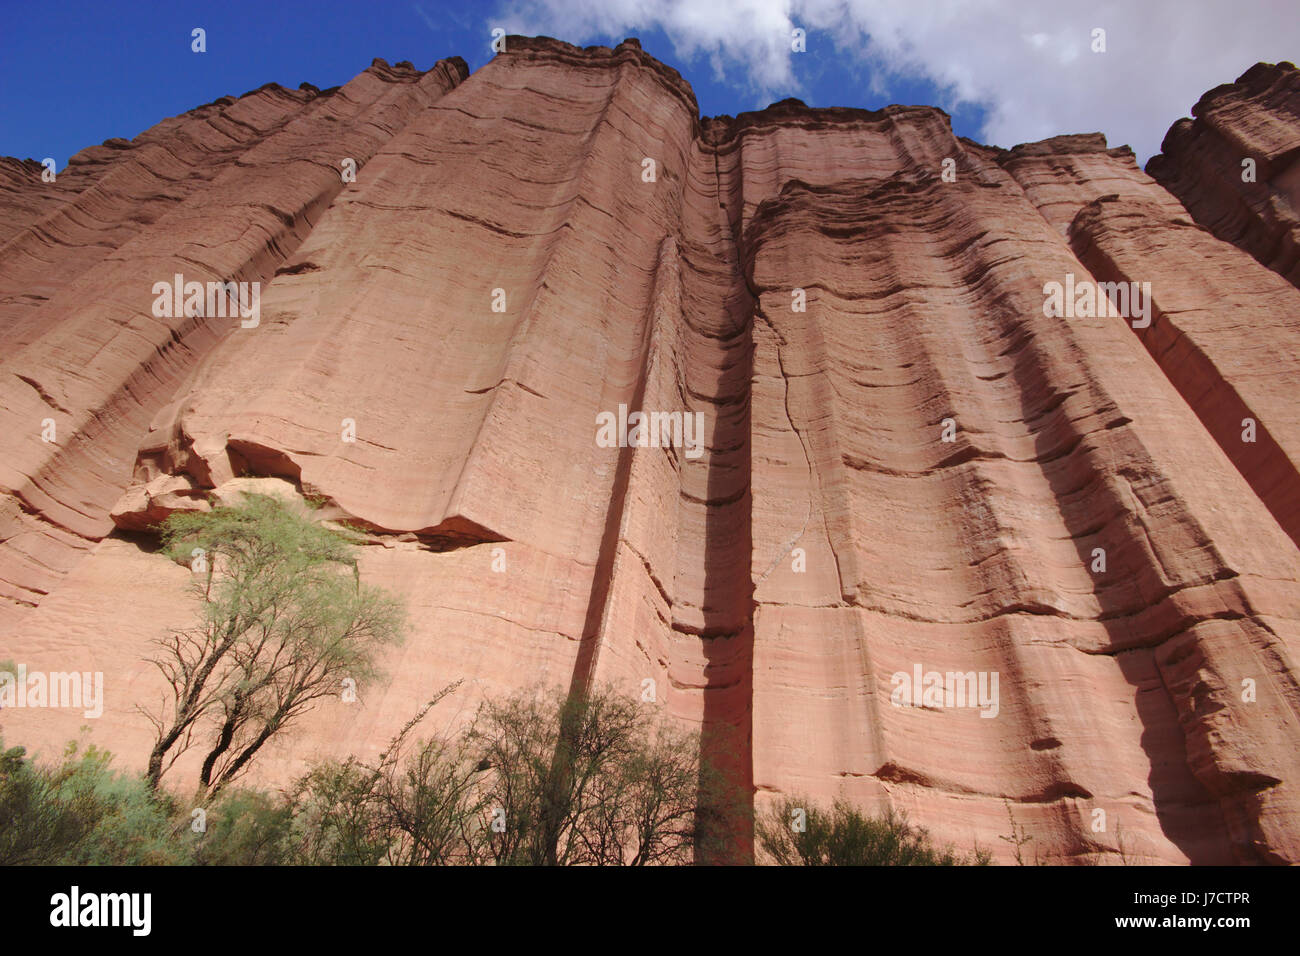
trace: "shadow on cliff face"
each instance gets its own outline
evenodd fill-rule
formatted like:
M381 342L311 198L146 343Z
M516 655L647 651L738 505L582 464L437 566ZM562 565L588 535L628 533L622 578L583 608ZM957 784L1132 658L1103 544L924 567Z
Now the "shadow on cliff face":
M162 545L159 533L155 530L131 530L119 528L115 528L103 537L107 539L119 540L133 545L143 554L153 555L162 553Z
M754 657L751 477L751 416L750 385L753 369L752 306L749 318L729 349L742 369L732 377L743 389L740 395L725 394L726 369L720 374L713 440L705 459L708 470L705 528L704 592L702 647L706 663L701 740L701 793L709 789L705 775L717 771L725 781L724 804L711 824L725 832L713 835L706 829L696 851L699 863L753 863L753 661Z
M1149 784L1157 820L1162 833L1195 865L1237 864L1221 804L1194 775L1187 760L1186 741L1175 702L1164 684L1149 637L1134 630L1138 616L1147 606L1140 596L1159 592L1158 601L1168 600L1168 587L1146 556L1131 510L1113 483L1114 475L1105 470L1087 435L1064 457L1059 457L1061 428L1052 426L1065 420L1068 430L1083 430L1065 417L1062 407L1045 416L1029 396L1042 395L1046 372L1037 356L1019 355L1013 371L1019 387L1023 421L1043 420L1043 426L1033 434L1038 468L1049 485L1082 567L1092 568L1095 547L1104 548L1108 564L1104 577L1093 572L1093 593L1101 609L1099 618L1111 646L1130 649L1109 652L1125 680L1133 687L1135 712L1143 727L1139 745L1150 760ZM1141 455L1135 436L1115 436L1115 444L1130 444ZM1124 821L1112 808L1104 806L1112 820ZM1115 429L1097 424L1099 416L1091 419L1098 430ZM1124 848L1141 856L1141 846ZM1098 527L1108 513L1116 516ZM1079 833L1083 843L1093 835Z
M748 321L722 347L732 364L723 363L711 385L716 400L703 413L715 423L701 459L694 461L680 456L679 493L685 468L706 469L703 542L702 621L699 632L676 629L699 643L704 662L699 782L701 812L695 859L702 864L752 863L753 859L752 806L752 670L753 654L750 499L750 421L749 384L752 371L752 344ZM634 455L648 451L631 446L620 450L569 693L575 697L588 693L594 681L604 613L609 600L624 511L627 507ZM627 403L631 409L644 407L646 383L643 373Z
M700 364L714 371L706 391L712 396L713 430L702 462L692 467L707 468L701 642L705 665L702 715L699 793L712 793L721 804L710 812L697 842L696 860L704 864L753 864L754 858L753 716L754 611L751 418L754 345L753 324L757 306L745 261L741 197L725 191L713 140L711 161L715 189L701 207L700 215L718 232L719 244L707 254L728 279L704 324L709 328L691 344L717 351Z

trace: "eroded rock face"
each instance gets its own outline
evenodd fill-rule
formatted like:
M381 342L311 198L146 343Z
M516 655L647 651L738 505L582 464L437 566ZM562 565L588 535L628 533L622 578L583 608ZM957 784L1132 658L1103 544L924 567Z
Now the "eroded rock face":
M1239 247L1296 285L1300 285L1300 71L1290 62L1254 65L1233 83L1221 85L1203 95L1192 111L1195 119L1179 119L1166 134L1161 153L1148 161L1148 171L1187 207L1193 218L1216 236Z
M259 780L282 782L319 755L375 754L438 687L466 677L447 722L465 718L478 698L539 684L577 689L608 682L704 733L704 749L765 805L779 793L902 808L943 841L1004 851L1013 820L1052 861L1300 862L1300 553L1300 425L1295 412L1300 291L1250 256L1191 224L1188 209L1098 136L1069 136L1001 151L958 138L936 108L811 109L789 100L757 113L700 120L689 85L629 40L612 51L511 36L506 52L469 78L458 61L424 72L377 63L337 92L264 90L192 111L108 152L88 151L48 190L31 167L0 166L19 227L0 252L0 317L11 345L0 371L5 446L0 541L4 655L36 669L104 671L108 701L89 734L128 763L144 761L151 729L134 707L160 694L149 643L193 616L188 570L153 552L144 530L169 512L265 485L326 500L326 516L367 530L360 571L407 602L414 629L359 704L325 703L261 760ZM152 284L185 279L261 281L260 319L152 315ZM1045 288L1136 282L1151 323L1097 309L1049 316ZM13 710L0 719L8 739L53 750L86 722L78 712ZM600 440L600 421L660 412L648 447ZM925 696L929 674L951 675L952 698ZM192 175L152 173L155 147ZM345 157L357 160L355 183L338 174Z

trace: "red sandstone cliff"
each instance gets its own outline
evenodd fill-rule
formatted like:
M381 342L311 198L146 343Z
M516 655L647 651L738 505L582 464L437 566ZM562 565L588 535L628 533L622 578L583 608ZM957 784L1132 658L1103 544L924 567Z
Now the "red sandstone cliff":
M281 780L318 754L375 753L435 687L465 676L462 703L529 684L655 686L658 707L706 730L705 747L765 801L783 792L902 808L942 840L1003 850L1009 812L1053 861L1268 862L1300 862L1300 474L1300 301L1285 202L1300 138L1294 67L1256 67L1168 138L1151 171L1178 199L1098 136L1069 136L1001 151L957 138L937 108L811 109L789 100L757 113L701 120L689 85L629 40L612 51L511 36L505 52L470 77L459 60L423 72L379 62L337 91L263 89L170 119L135 139L85 150L49 185L32 164L0 163L0 326L8 344L0 371L0 649L34 668L104 671L109 700L90 737L135 762L149 749L149 724L133 708L160 693L149 641L189 620L188 575L129 532L205 494L281 478L371 532L361 573L399 593L410 609L415 633L384 662L390 679L358 705L326 704L262 762L262 779ZM153 284L177 273L194 280L261 281L260 320L153 315ZM598 414L619 408L702 413L704 448L605 448L594 440ZM998 709L894 707L892 675L915 669L999 675ZM1114 316L1047 317L1044 285L1076 280L1150 284L1149 327ZM1268 198L1226 191L1198 136L1257 153ZM7 737L52 748L78 732L80 713L13 710L2 716ZM341 182L342 159L356 159L357 181Z
M1300 285L1300 72L1292 63L1257 64L1232 83L1208 91L1193 108L1194 119L1181 119L1170 128L1162 144L1163 152L1148 163L1149 173L1179 199L1196 220L1219 238L1235 244L1295 284Z

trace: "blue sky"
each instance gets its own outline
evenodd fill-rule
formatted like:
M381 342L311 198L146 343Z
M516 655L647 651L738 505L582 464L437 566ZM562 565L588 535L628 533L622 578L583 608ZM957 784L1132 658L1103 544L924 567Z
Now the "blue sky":
M73 152L111 137L132 137L163 119L226 95L239 95L272 80L293 88L305 80L322 88L346 82L378 57L427 69L439 58L460 54L476 70L490 58L490 29L499 25L513 33L543 33L584 45L638 36L647 51L678 69L693 86L704 115L736 114L793 94L810 104L876 108L892 102L933 104L950 111L956 133L1004 147L1061 133L1104 131L1112 145L1130 143L1145 162L1171 123L1188 112L1202 91L1235 78L1257 60L1295 59L1300 53L1300 23L1291 0L1122 0L971 0L961 5L938 0L486 0L482 2L313 0L194 2L43 0L39 3L0 1L0 154L41 159L51 155L62 169ZM207 53L190 52L190 30L207 30ZM790 29L807 30L807 52L790 51ZM1095 28L1105 28L1109 47L1101 53L1088 48Z
M232 0L223 3L85 2L46 0L42 3L4 4L5 31L0 36L0 154L39 159L52 156L61 170L75 151L115 136L131 138L161 120L226 95L239 95L271 81L295 88L304 80L322 88L345 83L380 56L391 63L406 60L425 70L440 58L460 54L474 71L490 59L491 27L501 21L492 6L425 0L415 3L358 3L341 0L315 0L311 3ZM888 97L867 92L861 64L828 55L833 45L813 30L807 54L796 59L796 72L807 88L796 91L809 104L877 107L892 102L930 103L938 99L933 83L904 80L892 86ZM751 84L743 69L733 66L720 81L704 54L684 62L662 29L653 26L636 31L646 51L679 69L691 84L706 116L755 109L792 92L765 93ZM978 135L983 110L970 104L954 116L960 132ZM190 31L197 26L207 30L207 53L190 52Z

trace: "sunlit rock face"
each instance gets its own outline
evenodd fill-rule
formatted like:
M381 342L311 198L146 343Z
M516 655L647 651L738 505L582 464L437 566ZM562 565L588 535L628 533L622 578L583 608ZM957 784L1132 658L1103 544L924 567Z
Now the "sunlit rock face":
M1286 206L1300 139L1293 67L1256 67L1170 134L1150 177L1098 135L1066 136L1005 151L956 137L938 108L812 109L788 100L760 112L701 120L689 84L630 40L611 50L510 36L505 51L471 77L459 59L423 71L379 61L337 90L263 88L165 121L137 138L85 150L50 184L34 164L0 160L0 325L6 338L0 377L0 656L35 670L104 673L103 713L12 707L0 713L5 740L50 752L79 734L141 767L152 741L146 709L163 693L151 642L195 619L190 570L158 554L149 528L164 516L257 489L323 499L324 517L365 531L360 574L406 602L412 631L357 702L326 701L259 758L252 781L279 785L322 756L374 755L439 687L466 681L429 719L437 730L468 718L480 699L540 685L577 690L608 684L703 734L703 750L764 807L781 795L904 810L940 841L1007 854L1013 825L1034 838L1027 851L1052 862L1300 862L1300 554L1300 308ZM1222 185L1245 153L1257 157L1260 193Z

